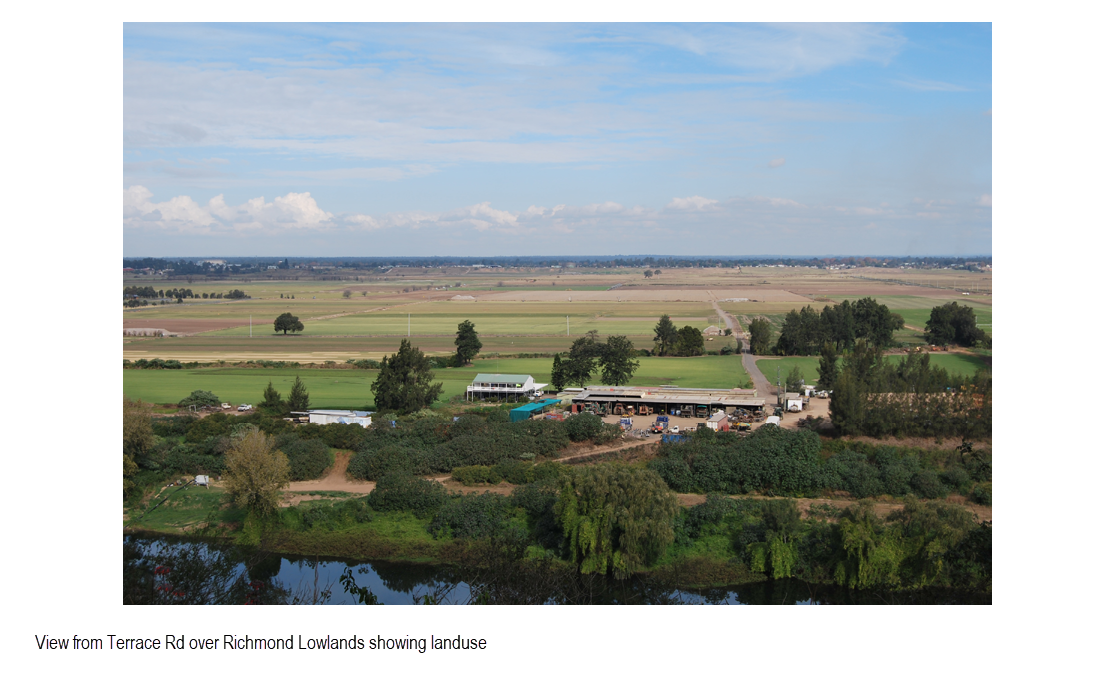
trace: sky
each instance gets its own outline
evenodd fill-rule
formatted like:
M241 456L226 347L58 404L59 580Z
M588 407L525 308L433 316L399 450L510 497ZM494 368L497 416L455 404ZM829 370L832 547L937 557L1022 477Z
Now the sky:
M123 219L125 256L650 255L978 255L991 253L992 179L991 25L987 24L130 24L123 25Z

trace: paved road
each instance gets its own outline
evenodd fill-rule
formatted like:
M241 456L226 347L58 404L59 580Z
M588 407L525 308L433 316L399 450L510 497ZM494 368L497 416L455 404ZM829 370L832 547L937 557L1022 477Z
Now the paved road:
M748 341L744 338L745 332L735 317L721 309L717 302L713 301L712 305L731 330L743 350L742 363L748 373L759 396L767 398L772 405L777 400L777 389L765 377L758 368L754 357L751 353Z

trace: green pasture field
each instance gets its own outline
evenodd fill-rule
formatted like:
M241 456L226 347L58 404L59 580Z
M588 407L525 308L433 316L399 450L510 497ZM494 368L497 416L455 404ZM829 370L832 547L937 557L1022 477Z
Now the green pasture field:
M363 408L372 404L370 385L377 375L376 370L278 369L211 368L191 370L123 370L124 395L156 404L175 404L196 389L212 391L222 400L236 405L259 402L269 380L285 398L296 375L301 377L308 390L313 408ZM750 382L737 355L688 358L643 358L630 385L650 386L668 384L690 387L731 388L741 384L749 388ZM530 374L539 382L549 382L552 360L544 359L499 359L478 361L471 367L435 370L435 380L443 384L442 401L464 393L467 385L480 373Z
M304 335L339 336L368 335L408 335L419 335L436 335L455 334L459 323L467 319L474 323L480 337L498 334L547 335L564 336L567 330L566 315L570 339L594 329L603 335L624 334L651 334L661 314L668 313L678 328L689 324L703 330L716 316L709 303L699 302L654 303L650 302L440 302L420 303L305 322ZM249 328L243 326L209 332L215 336L246 336Z
M777 370L780 366L783 383L789 370L798 366L807 384L815 385L817 382L819 357L794 357L771 357L757 360L757 366L772 385L777 382ZM987 367L983 360L975 355L951 353L930 353L930 364L942 367L951 374L970 376ZM887 358L895 362L904 358L906 355L888 355Z

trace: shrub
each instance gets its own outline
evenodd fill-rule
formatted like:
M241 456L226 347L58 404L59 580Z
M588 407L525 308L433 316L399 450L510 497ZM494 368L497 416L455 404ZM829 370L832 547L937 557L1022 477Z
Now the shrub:
M571 441L577 442L595 439L600 434L603 429L604 424L601 418L594 414L586 413L581 413L570 416L564 423L568 437Z
M940 477L943 482L958 491L964 490L971 482L971 478L967 471L962 467L958 465L954 465L943 472Z
M844 451L829 458L826 464L826 471L830 474L829 486L848 491L854 498L867 498L883 494L883 485L877 468L868 462L867 456L853 451Z
M942 484L936 472L929 470L922 470L914 475L910 481L910 486L917 495L924 498L932 499L943 498L948 494L948 488Z
M502 478L496 470L494 475L491 467L475 465L470 466L454 468L452 474L454 479L466 486L475 486L479 484L493 484L501 482Z
M317 439L301 440L295 434L286 434L276 437L276 447L287 456L290 466L292 480L301 481L317 479L333 464L333 457L325 443Z
M355 478L376 481L391 473L415 474L424 472L417 461L415 452L409 447L401 445L390 445L383 448L359 452L351 460L347 471Z
M427 530L436 536L448 535L454 538L479 538L492 536L502 527L507 517L508 498L497 494L488 492L479 494L466 494L447 503L437 512Z
M981 482L974 485L970 495L970 499L977 504L990 506L992 503L992 486L991 482Z
M420 516L427 516L439 510L449 498L448 494L444 486L438 482L425 479L408 474L395 472L384 476L376 483L376 489L369 494L368 506L378 511L408 511Z

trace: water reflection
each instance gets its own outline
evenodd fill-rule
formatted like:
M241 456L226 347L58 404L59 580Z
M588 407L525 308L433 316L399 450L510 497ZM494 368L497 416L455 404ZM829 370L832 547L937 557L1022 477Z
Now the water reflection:
M342 559L266 553L174 538L125 535L125 603L145 602L148 595L160 602L174 602L156 591L159 579L153 576L160 564L172 565L167 559L182 558L185 551L204 549L203 558L221 558L225 588L218 594L237 604L265 598L279 603L353 604L355 598L341 586L342 574L349 569L355 585L370 590L383 605L410 605L415 603L460 604L483 602L514 604L535 603L749 605L872 604L957 604L990 603L990 596L945 590L911 592L855 591L828 585L812 585L796 580L780 580L701 590L681 590L642 578L622 580L581 575L568 569L517 577L498 568L495 574L449 566L379 561L355 562Z

